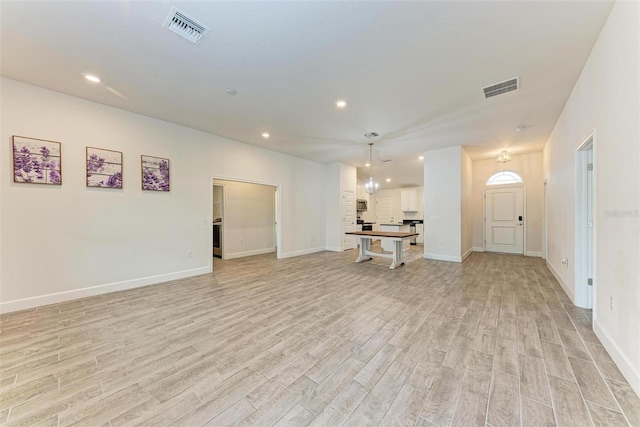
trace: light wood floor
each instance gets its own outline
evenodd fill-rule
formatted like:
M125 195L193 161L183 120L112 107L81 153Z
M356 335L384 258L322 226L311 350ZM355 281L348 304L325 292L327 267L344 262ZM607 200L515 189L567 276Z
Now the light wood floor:
M463 264L422 260L414 247L407 265L392 271L387 268L390 260L379 258L355 265L356 252L334 253L326 252L277 261L272 254L228 261L216 260L214 274L14 313L1 315L0 421L6 425L159 426L293 425L510 426L557 425L561 426L640 425L640 402L591 330L591 312L573 307L541 259L490 254L474 254Z

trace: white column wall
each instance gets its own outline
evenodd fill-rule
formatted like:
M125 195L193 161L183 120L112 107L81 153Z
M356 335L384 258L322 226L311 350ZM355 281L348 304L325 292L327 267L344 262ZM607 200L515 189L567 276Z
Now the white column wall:
M548 246L547 263L572 298L576 291L575 276L575 239L576 149L578 144L595 129L594 171L595 185L595 223L594 324L594 330L636 392L640 394L640 247L640 106L640 3L620 1L615 4L554 129L545 149L546 170L548 202ZM569 267L565 268L561 263L563 257L569 258ZM610 309L610 298L614 299L614 309Z

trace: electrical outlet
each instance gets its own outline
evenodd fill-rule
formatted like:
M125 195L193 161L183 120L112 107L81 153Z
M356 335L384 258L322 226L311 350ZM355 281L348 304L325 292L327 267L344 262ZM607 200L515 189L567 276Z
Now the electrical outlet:
M568 258L563 258L561 262L565 265L565 268L568 268L569 266L569 262Z
M614 297L612 296L610 296L610 311L614 311Z
M441 239L438 243L438 246L443 246L444 244L444 243Z
M187 252L187 258L191 258L192 256L192 252L193 251L189 250Z
M202 221L202 225L205 226L209 223L208 222L206 218L203 218Z

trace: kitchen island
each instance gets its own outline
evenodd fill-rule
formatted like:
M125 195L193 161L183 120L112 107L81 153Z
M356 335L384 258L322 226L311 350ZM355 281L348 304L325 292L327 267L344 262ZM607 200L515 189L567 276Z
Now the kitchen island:
M389 268L394 269L399 266L404 264L404 257L403 242L409 242L409 239L417 235L416 233L404 232L378 231L359 231L355 232L349 232L344 234L354 235L358 237L360 241L359 255L355 262L359 263L364 261L371 260L373 256L391 258L392 262ZM380 239L383 246L386 242L392 245L391 254L371 251L371 239Z
M387 232L395 232L408 233L410 232L410 228L409 224L397 223L385 223L380 225L380 231ZM382 240L381 243L383 251L392 252L394 246L394 242ZM403 241L403 250L408 250L410 247L410 240L408 239Z

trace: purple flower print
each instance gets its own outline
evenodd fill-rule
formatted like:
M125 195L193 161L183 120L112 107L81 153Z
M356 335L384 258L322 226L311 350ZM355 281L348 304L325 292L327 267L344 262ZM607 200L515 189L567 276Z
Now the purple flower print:
M121 172L116 172L116 173L110 176L107 181L106 185L107 187L116 188L122 188L122 176Z
M19 150L14 142L14 181L18 182L54 184L61 184L60 164L57 156L52 155L50 148L46 146L34 147L30 149L28 145L23 145Z
M146 160L143 155L142 180L142 186L143 190L170 191L169 161L165 159L160 159L156 167L153 161Z

